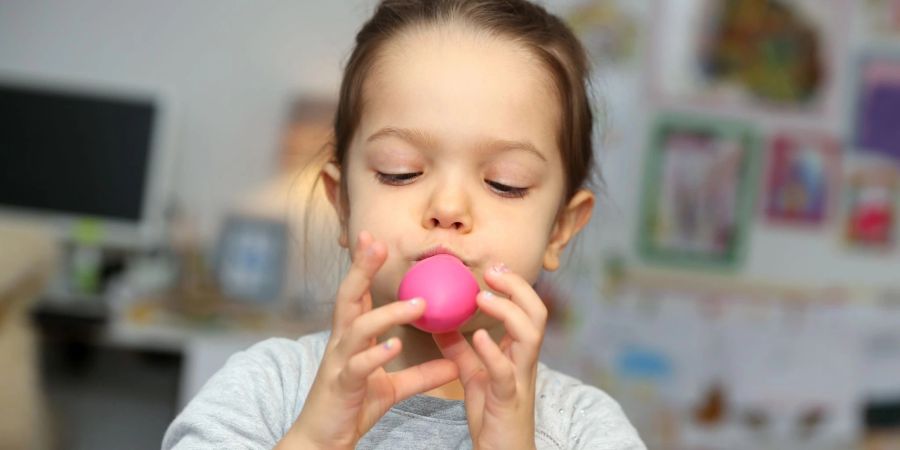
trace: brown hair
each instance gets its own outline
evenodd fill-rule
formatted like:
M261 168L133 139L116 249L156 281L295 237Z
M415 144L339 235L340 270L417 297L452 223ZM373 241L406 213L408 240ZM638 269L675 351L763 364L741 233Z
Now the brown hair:
M543 7L524 0L383 0L356 36L356 44L345 68L334 125L334 151L332 158L344 173L348 148L361 119L364 102L364 83L386 43L403 32L415 27L460 23L499 36L508 38L531 52L542 62L554 81L561 104L562 117L558 143L561 153L565 178L565 199L569 199L582 187L590 183L593 164L592 132L593 126L593 114L589 94L589 63L585 50L572 32L560 19L546 11ZM346 176L341 176L341 204L348 206Z

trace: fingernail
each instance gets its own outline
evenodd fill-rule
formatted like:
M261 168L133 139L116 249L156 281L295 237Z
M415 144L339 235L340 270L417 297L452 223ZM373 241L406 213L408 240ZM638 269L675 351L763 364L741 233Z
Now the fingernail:
M483 298L486 300L491 300L495 297L493 293L489 291L482 291L483 293Z
M396 341L397 338L390 338L382 344L383 348L386 350L390 350L395 345Z
M413 308L418 307L419 304L422 303L423 300L420 298L414 298L408 301L409 306Z
M510 272L510 269L503 263L493 265L491 269L497 273L506 273Z

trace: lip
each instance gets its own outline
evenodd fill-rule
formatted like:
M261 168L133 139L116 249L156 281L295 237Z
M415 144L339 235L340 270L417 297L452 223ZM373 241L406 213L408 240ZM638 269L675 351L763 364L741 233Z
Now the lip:
M442 245L438 245L427 250L418 255L415 260L417 262L430 257L441 254L445 254L453 256L459 259L463 262L464 265L469 266L469 263L452 250Z

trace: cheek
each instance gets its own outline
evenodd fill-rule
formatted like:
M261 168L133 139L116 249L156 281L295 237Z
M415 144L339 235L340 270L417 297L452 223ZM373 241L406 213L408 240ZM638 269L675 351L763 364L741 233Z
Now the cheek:
M405 206L398 209L397 202L382 202L372 199L374 201L368 201L353 202L348 225L351 232L358 233L363 230L367 231L373 235L375 239L386 243L390 250L397 251L391 247L402 241L404 237L408 235L412 227L418 224L414 214L414 208ZM391 258L397 255L389 254Z
M515 259L506 262L512 271L518 274L527 281L532 284L536 282L543 268L543 258L546 245L541 241L540 243L536 242L535 245L525 247L519 250L515 256Z
M484 262L484 270L488 270L493 264L502 263L531 283L537 280L543 268L543 258L547 243L547 234L543 231L543 227L519 227L513 228L504 226L488 234L490 244ZM481 286L486 287L483 277L480 273L478 277Z
M373 234L376 239L384 239L381 233L384 227L384 222L389 222L390 214L386 213L382 199L378 196L373 194L372 189L361 179L362 175L353 173L348 190L349 197L348 220L348 228L354 240L360 231L365 230Z
M395 245L403 236L403 227L399 226L394 214L391 210L383 211L375 204L362 205L357 203L350 218L349 229L356 236L362 229L369 232L378 240L388 245L388 256L384 264L375 274L372 280L370 289L374 306L381 306L396 299L396 290L406 269L404 259Z
M516 211L511 210L504 213L501 220L496 221L489 232L491 245L491 255L499 259L514 271L530 282L535 282L543 269L543 258L548 245L554 222L555 210L548 201L547 205Z

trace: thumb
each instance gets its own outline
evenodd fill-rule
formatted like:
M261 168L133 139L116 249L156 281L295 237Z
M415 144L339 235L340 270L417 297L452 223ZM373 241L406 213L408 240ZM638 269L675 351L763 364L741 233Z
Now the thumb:
M484 368L477 354L459 331L453 331L453 332L433 334L433 338L444 357L454 362L459 369L459 377L464 385L473 376Z

